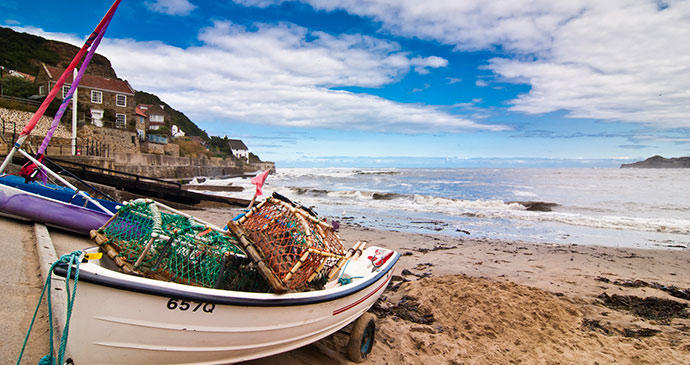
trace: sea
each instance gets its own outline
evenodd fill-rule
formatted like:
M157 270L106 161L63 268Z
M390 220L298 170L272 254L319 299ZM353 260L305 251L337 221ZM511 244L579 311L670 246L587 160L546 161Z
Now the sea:
M473 168L463 169L425 169L311 168L278 168L276 173L269 175L263 188L264 196L277 192L305 206L312 207L319 215L336 221L383 230L438 234L447 236L565 244L598 245L620 247L690 250L690 175L688 169L617 169L575 168L551 169L538 168L492 169ZM222 179L196 178L191 183L199 185L198 191L215 194L251 199L255 190L248 176ZM243 186L243 192L215 192L202 189L206 184Z

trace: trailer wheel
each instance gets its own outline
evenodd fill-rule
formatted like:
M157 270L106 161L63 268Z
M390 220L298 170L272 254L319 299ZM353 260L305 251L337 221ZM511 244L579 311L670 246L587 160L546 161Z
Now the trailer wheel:
M367 356L371 351L373 347L376 328L374 315L370 313L365 313L356 320L350 334L348 345L348 356L350 360L356 363L359 363L365 360Z

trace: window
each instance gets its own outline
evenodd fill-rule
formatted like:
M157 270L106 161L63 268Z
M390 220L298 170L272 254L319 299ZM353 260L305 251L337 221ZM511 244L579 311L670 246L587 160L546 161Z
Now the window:
M39 86L39 95L45 95L45 87L46 86L43 85Z
M158 122L163 123L164 121L164 116L162 115L152 114L154 115L150 115L150 122Z
M126 114L116 113L116 128L124 128L126 123Z
M69 85L63 85L62 90L62 99L63 99L68 95L70 87Z
M91 101L92 103L101 104L102 102L102 93L101 91L93 90L91 92Z
M126 107L126 95L118 94L116 96L116 106L122 107Z

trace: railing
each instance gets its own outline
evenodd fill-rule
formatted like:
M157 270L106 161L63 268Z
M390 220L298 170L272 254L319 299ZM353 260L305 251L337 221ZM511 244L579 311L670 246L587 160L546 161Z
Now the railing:
M2 131L3 140L5 139L4 137L9 133L9 129L11 125L12 131L12 136L10 144L15 142L17 134L17 127L15 122L11 121L7 121L3 118L0 118L2 122Z
M16 97L12 96L4 95L0 95L0 99L3 99L17 102L32 106L40 106L42 102L43 101L39 101L35 100Z
M77 155L86 156L111 157L111 149L110 145L96 141L86 138L88 139L81 140L77 143L76 148ZM54 156L65 156L72 155L72 148L71 143L53 143L48 147L47 154Z

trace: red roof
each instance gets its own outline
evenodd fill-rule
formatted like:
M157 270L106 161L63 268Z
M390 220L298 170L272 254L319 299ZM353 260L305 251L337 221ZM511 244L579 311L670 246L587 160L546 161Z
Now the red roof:
M146 117L148 116L147 110L143 108L141 108L142 106L146 107L149 105L144 104L140 104L136 106L136 114L141 116Z
M82 78L79 84L80 87L87 87L117 92L119 93L134 94L135 92L131 87L128 82L117 79L111 79L93 75L85 74ZM48 75L52 81L57 81L62 73L64 73L65 69L44 65L45 69L48 71ZM71 83L73 79L73 75L71 74L66 77L65 83Z
M154 115L159 115L164 116L154 110L159 109L165 113L161 106L157 106L153 104L138 104L136 107L136 114L144 117L148 118L150 109L153 109ZM149 121L149 125L156 125L161 126L165 125L165 122L153 121Z
M35 80L35 77L31 75L19 71L13 70L9 70L8 72L10 75L20 77L28 80L32 82Z

